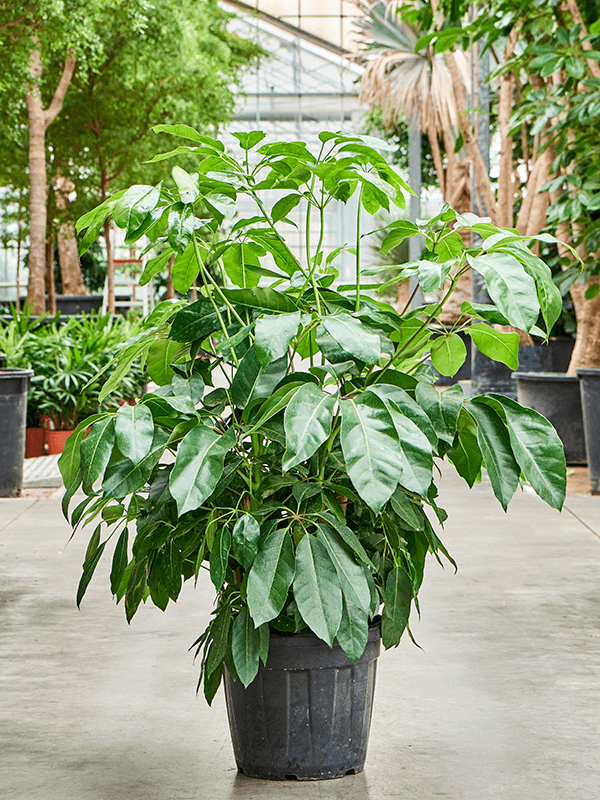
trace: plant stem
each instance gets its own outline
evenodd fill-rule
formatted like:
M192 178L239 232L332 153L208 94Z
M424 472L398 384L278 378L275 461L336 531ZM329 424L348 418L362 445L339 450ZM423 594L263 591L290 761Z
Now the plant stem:
M360 237L361 239L360 230L361 210L361 206L363 187L361 183L361 186L358 197L358 204L356 224L356 253L355 258L356 280L355 282L356 288L355 311L359 311L360 307Z

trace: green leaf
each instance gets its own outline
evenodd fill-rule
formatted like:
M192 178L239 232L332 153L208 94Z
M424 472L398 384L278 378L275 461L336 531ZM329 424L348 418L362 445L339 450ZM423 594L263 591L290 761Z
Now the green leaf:
M477 323L467 327L467 332L471 337L475 345L483 354L496 361L500 361L512 369L517 371L519 364L518 358L519 344L519 334L515 332L506 333L499 331L492 327L483 323Z
M413 530L418 531L423 529L423 516L416 513L415 506L401 489L397 489L389 500L394 511L408 528Z
M178 342L189 342L197 340L202 340L222 327L217 314L209 298L203 297L180 310L175 316L172 323L170 334L170 338ZM221 303L216 302L216 306L221 314L225 312L225 306Z
M501 418L487 405L470 400L468 407L468 412L475 420L477 424L477 440L488 475L495 495L506 512L509 502L517 488L520 475L520 469L514 457L507 429Z
M560 510L564 502L566 487L566 466L563 445L551 423L534 410L527 408L504 396L491 394L473 398L473 403L489 405L505 420L511 447L516 462L537 494L552 507Z
M123 456L134 462L139 462L146 456L152 447L154 432L154 422L150 409L144 405L137 405L133 406L126 404L119 408L115 421L115 429L117 445Z
M210 576L217 592L222 588L225 578L231 545L231 533L227 527L223 526L217 534L210 554Z
M265 248L272 255L276 265L280 269L289 276L291 276L300 269L300 264L283 239L275 233L269 230L261 229L252 229L247 231L247 236ZM290 309L273 309L276 310L292 310Z
M382 243L380 248L382 253L386 254L391 250L396 247L407 238L413 237L419 233L418 227L413 223L403 220L399 220L391 224L393 229L385 238Z
M420 260L418 263L418 278L419 284L424 292L430 292L441 289L450 270L450 263L433 262L426 260Z
M235 522L232 537L232 555L246 570L251 566L258 552L258 543L260 536L260 528L258 523L254 517L249 514L245 514Z
M254 287L245 289L222 289L223 294L231 303L265 311L270 311L284 313L296 312L297 308L293 298L269 288Z
M227 604L223 604L218 610L211 626L211 646L206 659L205 666L205 672L209 675L221 666L228 648L229 640L229 635L232 621L231 612L231 607Z
M466 347L461 337L457 334L453 333L448 336L439 337L435 339L431 346L431 361L436 370L441 374L447 376L454 376L458 371L466 359L467 353Z
M271 215L273 222L277 222L287 217L288 213L291 211L300 203L302 196L298 194L290 194L277 201L272 208Z
M249 150L253 148L266 137L264 132L255 130L250 132L235 132L230 135L234 136L238 140L243 150Z
M294 577L295 565L293 546L291 537L287 530L275 530L261 543L248 577L247 592L248 604L251 615L257 628L273 619L279 615L287 599L288 591Z
M172 167L172 175L180 195L181 202L185 204L193 204L199 197L198 180L198 176L193 176L179 166Z
M81 460L80 446L86 435L87 428L99 420L108 416L107 412L91 416L79 423L73 432L68 438L64 447L63 452L58 460L58 465L65 487L68 489L75 480L79 472Z
M135 185L128 188L112 208L112 219L118 227L126 229L128 234L139 228L144 221L148 213L156 207L160 199L160 186L155 187L144 185Z
M263 315L256 320L255 337L256 354L259 363L263 367L285 355L292 339L297 334L301 317L300 310L289 314L269 315Z
M334 340L348 353L369 364L377 364L382 356L380 339L378 334L373 332L359 320L347 314L323 316L322 322L323 326Z
M370 590L362 566L356 563L352 555L337 532L327 525L318 524L318 539L323 544L336 571L341 589L345 598L367 613L370 606Z
M322 443L326 441L331 431L332 417L337 397L325 393L312 383L305 383L298 390L289 402L284 415L284 426L286 437L286 448L282 463L284 472L311 457Z
M342 616L340 625L336 637L339 644L350 660L356 664L362 655L366 647L368 640L369 629L367 612L355 605L344 597L343 601Z
M257 286L262 275L277 277L278 273L262 268L260 264L259 254L264 254L264 250L254 243L234 243L224 251L222 258L224 268L227 275L234 285L244 288Z
M128 562L128 531L126 527L122 532L117 543L113 556L110 578L111 594L116 595L124 575Z
M393 402L403 414L413 421L418 428L425 434L433 449L437 449L438 445L438 438L428 415L414 399L404 389L397 385L391 385L388 383L380 383L369 386L368 388L386 402L389 401ZM386 380L408 377L393 371L389 371L386 375ZM415 379L414 385L415 387L417 382Z
M398 458L399 445L397 431L389 412L380 398L370 393L359 401L351 400L342 400L340 404L342 416L342 423L340 439L348 474L359 495L377 515L387 502L394 491L402 473Z
M172 280L174 289L182 294L187 294L194 281L197 277L199 272L199 267L193 245L189 245L183 252L178 253L175 259L172 270Z
M481 474L482 456L477 437L477 425L464 406L459 414L457 436L455 445L447 454L448 459L453 463L457 471L461 475L471 488Z
M183 253L189 245L191 241L195 226L195 219L192 205L181 203L174 203L169 210L167 236L169 245L178 253Z
M460 385L453 385L441 392L436 389L433 385L424 381L420 381L415 390L415 397L417 402L430 418L437 436L452 445L456 431L458 416L464 400L464 393Z
M153 277L158 274L167 266L169 259L174 253L173 248L167 247L161 254L147 261L139 279L139 285L142 286L148 284Z
M203 425L198 425L191 430L180 443L173 469L170 474L169 487L172 495L176 501L179 515L200 507L213 492L223 471L225 453L229 451L235 442L235 431L232 427L223 435L219 435L213 430Z
M224 146L222 142L212 137L199 134L195 129L189 126L181 124L175 125L160 124L153 126L152 130L157 133L165 133L179 137L189 139L209 147L221 153L225 150Z
M342 609L342 594L336 571L323 544L314 536L307 534L300 540L296 552L296 571L293 584L295 600L303 620L314 633L331 647L341 621Z
M587 287L584 296L585 300L592 300L600 294L600 285L598 282Z
M473 269L483 275L489 293L492 300L511 325L528 332L537 321L540 310L535 282L516 258L508 254L492 252L487 254L482 254L475 258L468 256L468 261Z
M78 586L76 599L77 607L79 608L88 586L105 548L108 539L99 545L100 529L102 525L98 525L90 541L84 562L82 568L82 575Z
M81 455L84 472L84 486L92 487L95 482L103 473L110 459L115 439L115 420L112 415L94 423L88 435L81 443Z
M102 486L104 498L121 500L129 494L137 491L143 487L149 478L152 471L160 459L168 440L168 435L161 429L156 428L152 445L149 452L141 461L134 463L129 459L125 458L109 465L106 470Z
M384 607L381 624L382 640L385 649L398 645L409 620L412 596L412 586L408 574L400 567L396 565L387 576L384 593Z
M231 646L234 665L238 676L245 688L254 680L258 672L259 664L260 634L254 625L247 608L243 608L238 615L233 624Z
M534 280L536 284L539 303L548 334L562 313L562 299L561 292L552 280L552 274L549 268L541 259L534 255L526 245L521 243L515 243L506 247L524 266L525 270Z
M175 374L171 365L183 348L181 343L168 339L158 339L152 342L148 350L147 359L146 363L149 376L154 382L160 386L166 385L170 383Z
M236 406L243 409L252 399L268 397L279 382L285 376L287 365L287 355L263 367L259 363L254 344L248 351L240 363L233 378L230 389L231 397Z

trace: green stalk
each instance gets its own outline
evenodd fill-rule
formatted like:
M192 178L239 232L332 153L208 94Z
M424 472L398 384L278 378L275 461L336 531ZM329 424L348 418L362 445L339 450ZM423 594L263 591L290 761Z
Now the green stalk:
M360 228L361 208L361 204L363 188L362 183L359 191L357 216L356 225L356 253L355 257L356 271L356 281L355 279L356 290L355 311L359 311L360 307Z
M228 309L230 309L233 314L240 324L245 325L244 322L237 312L235 308L226 297L223 293L220 286L216 282L205 265L200 254L197 242L195 237L192 237L196 259L198 263L205 280L212 284L217 293ZM209 293L209 297L217 315L222 325L222 319L211 293ZM225 328L224 329L225 335L228 335Z

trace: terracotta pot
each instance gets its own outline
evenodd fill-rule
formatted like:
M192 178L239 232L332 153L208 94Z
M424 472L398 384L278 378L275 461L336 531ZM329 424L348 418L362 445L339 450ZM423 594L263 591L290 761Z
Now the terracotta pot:
M48 455L62 454L66 441L73 431L74 430L54 430L46 429L45 438L48 449Z
M42 427L28 427L26 430L26 443L25 458L39 457L44 455L44 451L45 429Z

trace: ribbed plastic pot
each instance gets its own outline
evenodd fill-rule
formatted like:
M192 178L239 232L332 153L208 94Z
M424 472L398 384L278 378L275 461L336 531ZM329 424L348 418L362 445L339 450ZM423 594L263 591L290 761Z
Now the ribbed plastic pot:
M33 371L24 369L0 369L0 497L14 497L19 495L22 487L23 465L25 450L26 412L27 404L27 395Z
M553 424L564 446L566 461L570 464L586 464L586 458L582 409L579 382L579 378L562 373L519 372L515 374L518 386L518 403L539 412Z
M600 369L583 368L576 371L580 382L580 387L586 450L590 477L591 493L595 495L600 495Z
M378 625L370 628L367 648L355 666L335 642L332 648L311 633L283 636L271 635L267 665L261 665L257 677L246 689L225 671L225 694L235 757L238 769L247 776L273 780L323 780L360 772L364 769L371 720L377 660L380 650L380 633Z

